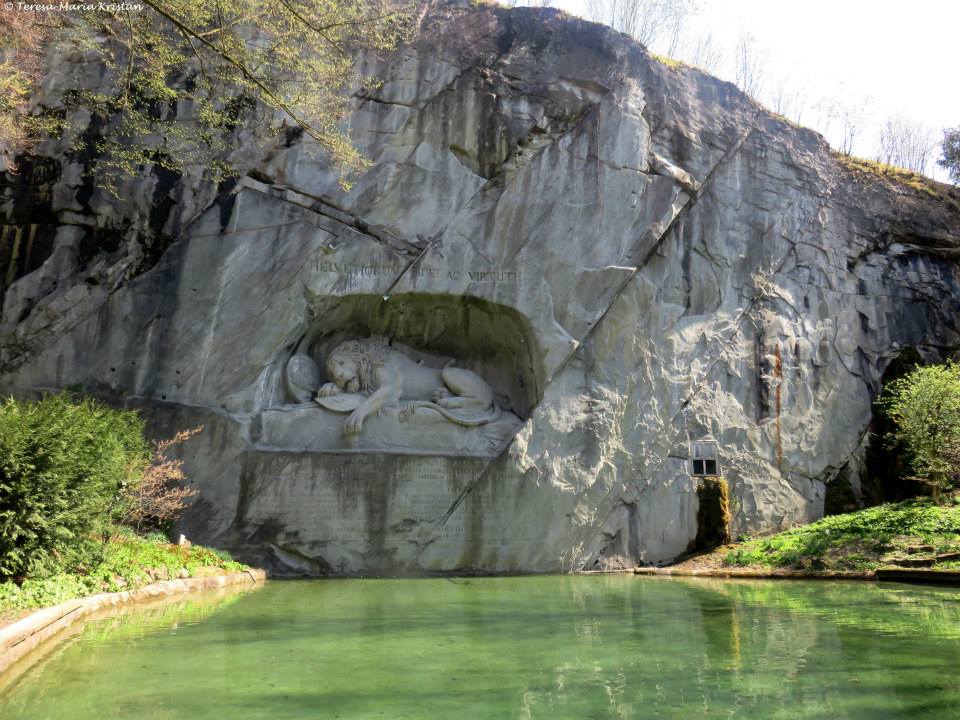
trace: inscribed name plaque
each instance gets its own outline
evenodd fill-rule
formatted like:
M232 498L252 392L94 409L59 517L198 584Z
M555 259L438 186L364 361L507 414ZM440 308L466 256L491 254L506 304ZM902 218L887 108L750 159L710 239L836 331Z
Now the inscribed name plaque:
M464 553L473 541L477 512L495 512L484 500L465 515L462 494L488 463L483 459L415 456L367 455L302 455L298 463L275 463L276 454L262 453L255 471L257 479L236 526L258 541L283 550L287 565L292 554L334 572L350 572L357 568L384 569L408 566L415 567L423 545L439 543L450 551L450 542L463 544Z

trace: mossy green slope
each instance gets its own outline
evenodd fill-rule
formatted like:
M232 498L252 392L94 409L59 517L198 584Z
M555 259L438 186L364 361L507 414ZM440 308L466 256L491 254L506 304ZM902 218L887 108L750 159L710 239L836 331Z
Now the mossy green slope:
M731 566L759 566L781 568L825 570L870 570L885 566L960 568L960 494L956 493L944 499L941 505L936 505L928 498L917 498L903 502L881 505L856 512L828 517L808 525L792 529L770 537L750 540L729 551L724 558L724 564Z

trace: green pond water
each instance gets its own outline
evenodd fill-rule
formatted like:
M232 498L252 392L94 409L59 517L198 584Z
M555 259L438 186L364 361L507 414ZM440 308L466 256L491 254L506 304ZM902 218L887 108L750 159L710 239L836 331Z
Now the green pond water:
M451 719L564 718L832 718L928 718L940 720L960 719L960 590L889 584L691 580L621 576L272 582L257 591L221 599L205 597L91 623L12 681L0 695L0 719L105 720L303 718Z

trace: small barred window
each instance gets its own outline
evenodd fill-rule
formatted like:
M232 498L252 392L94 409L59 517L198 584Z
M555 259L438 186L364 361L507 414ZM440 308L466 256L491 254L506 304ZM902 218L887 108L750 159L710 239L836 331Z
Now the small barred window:
M691 455L692 461L692 475L697 476L715 476L719 475L718 461L717 456L717 445L715 441L710 440L693 442Z

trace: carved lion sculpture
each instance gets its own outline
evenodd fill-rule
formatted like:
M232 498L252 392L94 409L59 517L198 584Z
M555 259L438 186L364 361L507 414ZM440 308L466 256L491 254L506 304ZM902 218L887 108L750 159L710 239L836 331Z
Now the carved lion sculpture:
M480 376L469 370L448 366L438 369L418 364L398 350L374 341L347 341L337 346L326 359L326 373L331 380L320 387L316 401L325 408L351 413L344 426L347 436L360 433L365 418L387 406L401 406L401 420L421 408L437 412L449 421L466 426L479 426L496 420L501 412L494 403L492 389Z

